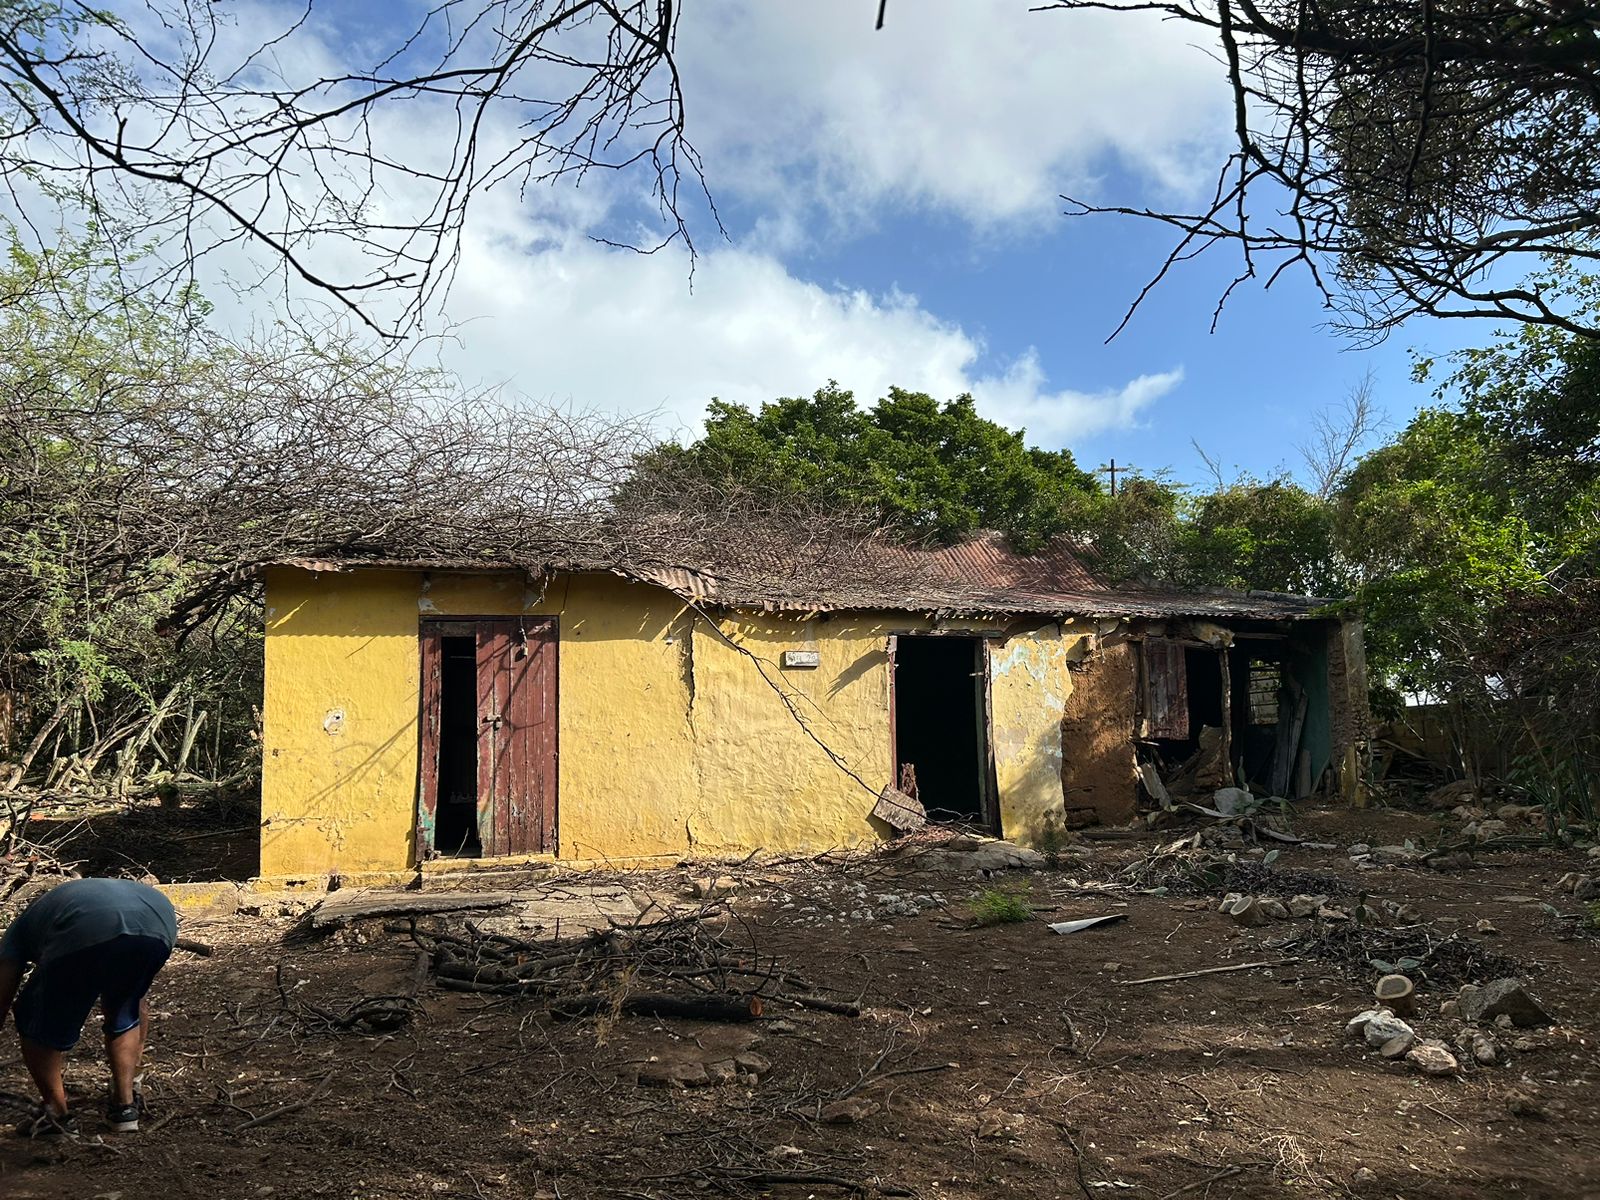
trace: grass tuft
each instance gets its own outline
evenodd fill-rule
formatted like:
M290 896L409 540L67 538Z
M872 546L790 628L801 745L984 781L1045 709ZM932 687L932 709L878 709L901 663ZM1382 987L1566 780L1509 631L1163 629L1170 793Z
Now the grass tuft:
M995 888L987 888L980 892L973 903L973 907L977 923L984 926L1029 921L1035 910L1027 898L1017 893L1005 891Z

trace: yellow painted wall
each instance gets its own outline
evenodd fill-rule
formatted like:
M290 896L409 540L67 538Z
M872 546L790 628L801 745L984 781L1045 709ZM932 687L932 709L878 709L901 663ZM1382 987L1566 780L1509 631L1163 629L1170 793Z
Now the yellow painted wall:
M559 857L576 859L767 850L814 850L859 843L877 836L866 814L891 773L887 639L891 633L928 631L931 622L904 614L850 614L806 619L739 614L710 625L666 590L597 574L559 576L542 592L514 574L433 574L364 570L331 574L276 568L268 573L264 735L262 876L285 878L402 870L414 864L413 837L418 773L419 619L425 616L556 615L559 619ZM1084 633L1051 625L994 642L991 661L994 748L1005 835L1031 839L1061 806L1061 704L1072 685L1067 663L1082 653ZM782 649L817 649L822 663L814 670L780 670Z

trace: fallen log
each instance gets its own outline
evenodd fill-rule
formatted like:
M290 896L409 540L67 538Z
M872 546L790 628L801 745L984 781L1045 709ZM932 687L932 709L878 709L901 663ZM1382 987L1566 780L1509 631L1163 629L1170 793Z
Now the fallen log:
M777 998L802 1007L822 1011L853 1018L861 1016L861 1007L857 1004L814 995L800 995L784 994Z

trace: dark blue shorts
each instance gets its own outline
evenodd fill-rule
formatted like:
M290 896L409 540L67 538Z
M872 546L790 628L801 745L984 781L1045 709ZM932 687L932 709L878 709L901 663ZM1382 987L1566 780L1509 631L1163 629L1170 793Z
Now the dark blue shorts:
M171 948L160 938L124 935L35 966L14 1005L18 1033L31 1042L61 1051L70 1050L79 1040L84 1024L98 999L102 1010L105 1034L112 1038L137 1026L140 1020L140 1005L155 977L169 957Z

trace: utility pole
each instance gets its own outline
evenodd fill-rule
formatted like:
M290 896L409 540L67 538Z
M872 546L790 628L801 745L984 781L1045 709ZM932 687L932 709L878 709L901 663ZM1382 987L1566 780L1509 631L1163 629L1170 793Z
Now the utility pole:
M1108 474L1110 482L1110 495L1114 498L1117 494L1117 477L1119 473L1128 474L1135 469L1132 465L1126 464L1119 466L1113 457L1108 464L1103 465L1097 469L1097 473Z

